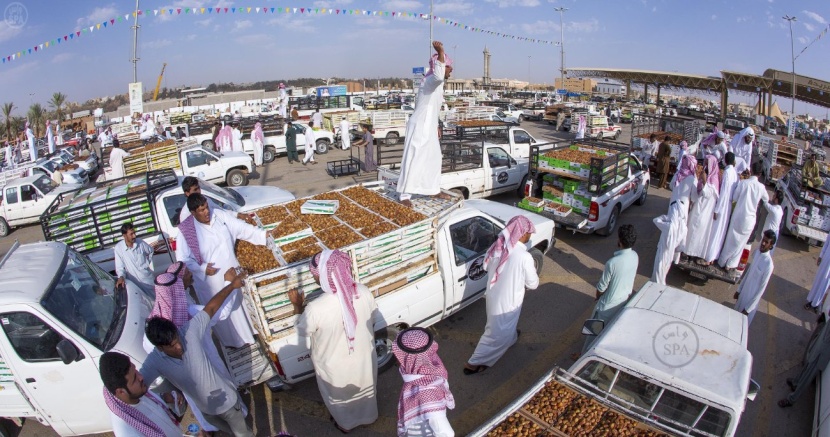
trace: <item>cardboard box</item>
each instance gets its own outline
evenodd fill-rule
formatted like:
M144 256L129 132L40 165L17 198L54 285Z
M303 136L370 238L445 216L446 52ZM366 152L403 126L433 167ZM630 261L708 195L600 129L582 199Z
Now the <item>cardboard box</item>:
M339 206L339 200L307 200L301 207L301 214L325 214L329 215L335 213Z

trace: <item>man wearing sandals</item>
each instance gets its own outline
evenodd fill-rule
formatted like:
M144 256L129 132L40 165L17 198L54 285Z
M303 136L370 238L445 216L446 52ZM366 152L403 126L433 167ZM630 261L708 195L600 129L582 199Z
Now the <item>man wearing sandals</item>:
M485 331L472 355L464 367L464 374L471 374L481 372L494 365L517 340L520 332L516 330L526 288L532 290L537 288L539 281L532 256L528 252L525 245L535 231L535 227L527 217L521 215L512 218L486 254L483 265L488 274L486 297L486 305L487 321Z

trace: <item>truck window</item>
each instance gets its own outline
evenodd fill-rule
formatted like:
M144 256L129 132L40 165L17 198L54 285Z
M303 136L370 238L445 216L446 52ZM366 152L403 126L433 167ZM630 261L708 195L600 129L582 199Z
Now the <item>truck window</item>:
M183 194L179 194L165 197L163 201L171 227L177 227L179 223L179 219L182 208L186 208L186 196Z
M457 265L463 265L468 261L485 253L496 240L500 231L492 222L482 217L474 217L449 226Z
M15 204L18 202L17 187L11 187L13 188L7 188L5 191L6 204Z
M208 161L208 154L201 150L193 150L186 153L187 163L188 167L195 167L199 166L206 165Z
M21 193L21 202L36 200L35 199L37 192L32 185L27 185L20 186Z
M49 325L36 316L26 312L12 312L0 314L0 323L11 345L19 357L25 361L32 362L52 361L60 359L56 349L57 344L64 338L52 329Z
M641 170L641 166L639 162L634 158L630 157L629 161L631 173L635 173Z
M497 147L495 148L488 148L488 155L489 163L490 167L499 167L508 166L510 162L510 158L508 154L502 149Z
M531 139L528 133L524 131L515 131L514 134L514 143L519 144L530 144Z

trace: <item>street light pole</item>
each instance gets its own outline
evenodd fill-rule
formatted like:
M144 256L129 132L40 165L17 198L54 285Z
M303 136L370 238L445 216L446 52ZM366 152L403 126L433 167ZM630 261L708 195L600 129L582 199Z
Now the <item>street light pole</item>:
M563 17L563 13L569 9L562 7L558 7L553 10L559 12L560 18L560 73L561 85L562 89L566 89L564 79L565 81L565 75L564 52L564 34Z
M792 27L793 21L797 21L797 17L786 15L782 18L789 22L789 26L791 41L791 50L792 72L792 99L791 106L790 121L788 124L788 135L790 138L794 138L795 132L795 111L796 85L795 64L794 45Z
M527 90L530 90L531 81L530 77L531 71L531 60L532 56L530 55L528 55L528 81Z

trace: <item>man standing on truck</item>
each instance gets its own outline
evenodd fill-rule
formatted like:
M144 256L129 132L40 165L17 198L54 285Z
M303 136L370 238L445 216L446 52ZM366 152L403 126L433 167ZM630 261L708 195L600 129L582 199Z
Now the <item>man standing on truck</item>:
M317 164L314 158L316 143L315 135L313 129L315 123L314 121L310 121L307 128L304 133L305 143L304 158L301 164L306 165L309 161L313 164Z
M239 122L234 122L232 127L231 140L231 147L232 151L244 151L242 141L242 134L239 126Z
M727 151L727 147L725 143L725 134L715 128L715 131L701 143L703 147L704 160L706 155L714 155L718 162L722 162Z
M732 194L739 178L734 166L735 160L735 155L731 152L727 152L724 159L726 165L721 176L720 188L713 215L713 223L709 239L708 247L705 253L703 265L711 265L718 257L722 249L725 237L732 213Z
M729 147L729 151L734 153L736 157L744 160L745 166L747 168L752 168L752 156L753 142L755 138L755 133L752 127L747 127L739 132L732 140ZM742 166L735 166L739 173L743 172Z
M656 134L652 133L649 138L648 142L642 141L640 142L640 146L634 149L638 154L638 155L643 165L643 167L647 172L650 165L652 157L656 155L659 144L656 139Z
M659 146L656 158L657 158L656 170L659 176L658 188L665 189L667 181L668 174L670 170L671 148L668 142L671 138L667 135L659 145Z
M111 171L111 175L109 179L117 179L122 178L125 176L124 172L123 159L131 155L120 147L120 145L114 142L109 157L109 164Z
M319 108L318 107L312 115L311 120L312 122L313 120L315 126L319 128L322 128L323 122L323 117L321 113Z
M731 199L735 204L729 226L718 263L721 267L732 273L738 267L740 260L741 254L755 225L757 208L760 201L768 202L769 198L765 186L758 179L762 172L760 162L752 166L752 176L748 179L739 181L736 186Z
M153 381L161 375L187 395L202 413L207 421L224 432L237 436L253 437L253 433L245 421L247 411L236 389L235 383L217 370L210 360L204 346L205 336L209 335L211 319L225 303L229 296L242 286L246 274L236 274L236 267L230 267L223 276L226 283L222 290L207 302L204 308L179 329L172 321L159 317L150 318L146 323L145 334L155 348L147 357L140 371L148 381Z
M595 299L597 303L590 319L602 319L605 325L609 324L626 303L632 292L639 262L639 256L632 248L636 241L637 233L633 225L628 224L618 227L618 245L619 250L615 252L613 257L606 262L600 279L596 286L596 294ZM587 351L596 336L587 336L582 352Z
M111 413L111 420L113 431L116 437L136 437L149 436L180 437L182 433L179 423L160 396L149 390L144 378L131 362L129 357L119 352L110 351L104 353L99 360L99 373L104 386L102 390L105 402ZM180 396L177 406L181 407L184 398ZM169 396L169 402L174 399L170 393L165 393L164 397Z
M444 82L450 77L452 70L452 61L446 53L440 41L433 41L433 47L436 52L429 61L430 67L420 88L415 109L407 122L404 149L397 189L402 204L411 206L411 194L445 197L440 191L441 161L442 157L438 134L438 124L439 114L443 100Z
M25 123L25 134L27 141L29 149L29 158L31 162L35 162L38 159L35 137L28 120Z
M279 84L278 98L279 106L278 113L281 118L286 118L286 114L288 99L284 83ZM292 113L292 118L295 118Z
M824 244L818 257L816 264L818 267L809 294L808 292L807 301L804 305L804 309L816 312L823 303L830 284L830 248L830 244Z
M292 120L288 119L285 125L286 148L286 152L289 164L293 164L293 162L300 162L297 151L296 138L297 133L299 129L293 125Z
M535 226L527 217L520 215L511 219L496 241L488 250L482 265L488 273L486 300L487 321L485 331L472 355L464 366L463 373L467 375L481 372L494 365L517 340L520 332L517 327L526 288L532 290L538 287L539 279L533 258L528 252L525 245L535 231Z
M739 287L734 296L737 301L734 309L748 316L748 324L751 324L760 301L765 291L774 268L770 250L774 247L777 239L774 231L770 230L765 230L759 246L752 258L752 262L749 269L745 273L742 278Z
M121 232L123 239L114 246L115 269L118 287L124 286L126 278L133 282L149 296L154 296L154 266L153 261L154 251L152 247L142 239L137 239L134 226L130 221L121 225Z
M378 316L376 303L372 294L365 285L357 283L352 276L350 259L347 254L338 250L324 250L311 257L309 268L315 281L322 287L323 294L305 306L304 296L295 289L288 291L294 314L298 316L295 324L298 336L308 338L311 345L311 357L314 367L320 393L339 431L346 433L358 426L374 423L378 417L376 389L377 381L377 364L374 346L374 331L373 322Z
M265 245L267 232L276 232L262 230L239 219L233 214L219 208L209 208L207 200L202 194L191 194L187 199L187 206L192 215L179 224L180 235L176 250L176 258L184 262L194 277L194 287L201 302L206 302L217 294L223 287L222 277L216 274L222 269L239 265L234 249L236 241L241 239L257 245ZM228 303L232 308L230 316L216 325L216 332L223 345L237 348L255 342L242 305L241 293L237 291Z

